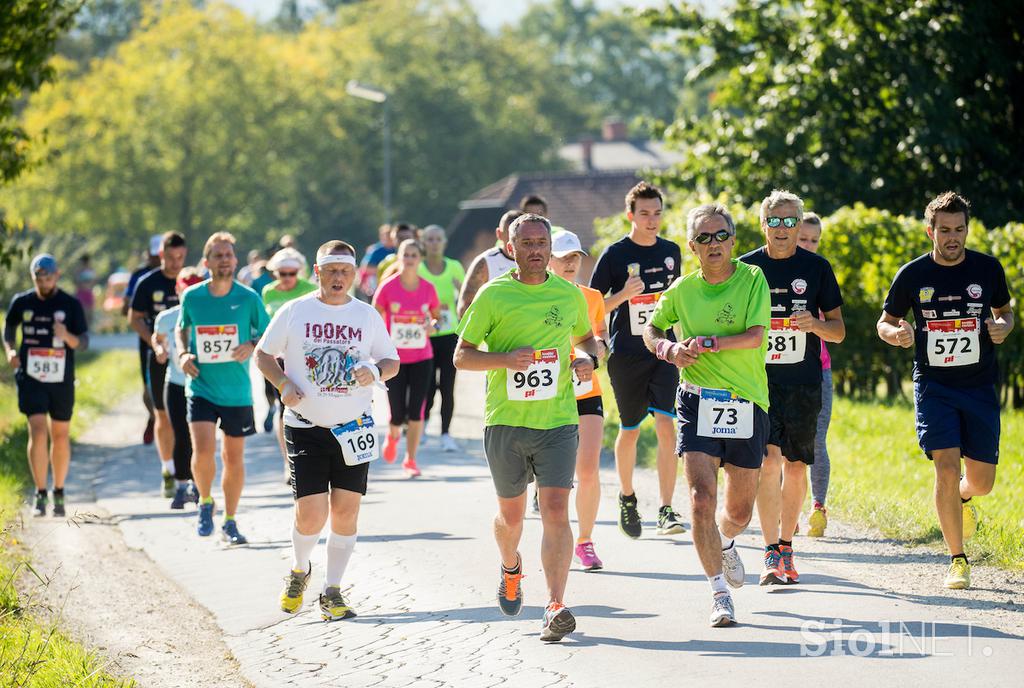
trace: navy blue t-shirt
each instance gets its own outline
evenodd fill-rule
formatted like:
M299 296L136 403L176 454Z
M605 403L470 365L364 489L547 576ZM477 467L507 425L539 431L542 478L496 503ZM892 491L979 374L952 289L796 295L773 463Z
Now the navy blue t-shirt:
M766 333L769 338L768 356L766 363L769 382L773 384L815 384L821 382L822 374L819 337L811 333L800 333L789 329L788 319L797 311L810 311L815 317L820 312L828 312L842 306L843 300L839 286L830 263L823 257L799 247L793 255L784 259L774 259L769 256L765 246L741 256L740 261L761 267L769 285L771 294L772 334ZM803 356L791 362L784 362L798 352L802 334Z
M967 249L963 261L953 266L938 265L929 252L906 264L897 272L884 303L884 312L895 318L904 318L909 310L913 311L915 342L914 380L931 379L943 384L961 387L972 387L995 384L999 378L995 349L983 321L991 316L991 308L1001 308L1011 302L1003 266L995 257Z
M52 296L42 300L33 289L16 294L13 298L7 312L4 330L5 341L11 342L16 341L17 329L21 329L21 341L18 347L18 352L23 372L29 361L28 350L32 348L47 349L65 349L65 367L64 385L74 383L74 350L60 342L54 343L53 325L55 321L63 321L70 333L79 336L87 332L87 324L83 307L78 299L59 288Z
M130 303L130 308L134 311L143 313L146 325L152 330L157 316L162 312L180 304L176 289L176 280L166 276L160 268L156 268L145 275L137 282ZM150 347L150 343L143 341L140 336L140 349L147 351Z
M656 302L655 295L665 291L680 275L681 265L681 254L679 246L672 241L657 236L654 245L642 246L634 242L628 235L605 248L597 261L589 285L604 296L621 291L630 275L629 266L634 264L644 282L644 293L639 297L625 301L610 313L610 351L616 354L652 355L643 343L642 330L649 320ZM669 330L667 337L674 340L674 334ZM630 300L634 302L632 317Z

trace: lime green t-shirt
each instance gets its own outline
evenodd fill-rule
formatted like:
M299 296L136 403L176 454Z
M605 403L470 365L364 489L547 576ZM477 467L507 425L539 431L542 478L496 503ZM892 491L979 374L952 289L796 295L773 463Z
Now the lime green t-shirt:
M465 341L476 346L486 343L489 352L507 352L524 346L535 349L535 364L525 374L504 369L488 370L485 418L486 426L501 425L544 430L578 423L578 414L569 365L573 337L584 337L590 330L586 300L575 285L549 272L547 281L538 285L526 285L515 279L510 272L486 283L462 318L457 331ZM509 391L509 375L513 389ZM522 397L510 400L510 395Z
M289 291L283 291L276 289L280 281L277 280L265 286L262 292L262 298L267 314L272 318L281 307L289 301L317 290L317 285L307 280L299 278L294 288Z
M235 346L259 339L270 322L259 296L251 289L235 281L227 295L219 297L211 296L207 281L191 286L181 294L181 307L177 327L189 331L191 352L197 355L198 377L186 379L186 394L189 398L200 397L220 406L252 406L252 384L249 377L249 365L231 360L230 355Z
M441 316L439 320L439 330L432 337L451 334L455 332L459 323L456 307L458 288L456 284L461 285L465 280L465 272L460 262L450 258L444 258L445 266L443 273L437 276L430 271L425 260L420 263L419 276L427 280L435 287L440 303Z
M734 259L735 273L724 283L713 285L706 282L697 270L677 280L664 292L655 309L651 321L654 327L665 330L678 323L680 330L680 339L696 336L727 336L741 334L752 326L770 327L771 305L769 286L760 268ZM767 336L758 349L731 350L700 354L696 362L680 371L680 380L699 386L726 390L756 404L766 411L769 407L768 386L765 364L767 341Z

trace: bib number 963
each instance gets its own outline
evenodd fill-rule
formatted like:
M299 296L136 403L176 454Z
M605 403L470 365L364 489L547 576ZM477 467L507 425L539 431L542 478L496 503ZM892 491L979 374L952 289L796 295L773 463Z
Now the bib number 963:
M550 399L556 396L560 363L557 349L547 349L534 352L534 361L526 371L507 371L507 396L509 400L530 401Z

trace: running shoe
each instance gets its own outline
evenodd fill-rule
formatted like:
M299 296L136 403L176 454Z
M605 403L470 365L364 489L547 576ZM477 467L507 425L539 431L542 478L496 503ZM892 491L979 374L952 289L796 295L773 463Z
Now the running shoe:
M671 535L683 533L686 531L685 527L678 515L674 511L670 505L663 505L659 511L657 533L659 535Z
M504 567L500 567L500 579L497 591L497 598L501 612L507 616L516 616L521 612L523 597L520 582L523 577L520 566L516 574L505 571Z
M787 579L787 584L795 584L799 583L799 575L795 568L793 550L792 546L784 545L780 545L780 550L782 569Z
M545 642L559 642L563 637L576 629L576 620L571 611L561 603L553 602L546 608L544 615L544 624L539 638Z
M975 506L969 500L962 504L962 536L964 540L968 540L975 534L978 522L978 512Z
M276 414L276 406L271 406L269 408L263 424L265 434L266 433L272 433L274 430L274 417Z
M581 564L586 571L595 571L603 569L603 563L596 554L592 541L582 543L578 543L575 547L574 556Z
M534 514L540 514L539 495L539 488L535 487L533 491L533 496L531 502L531 512Z
M303 595L308 585L311 575L311 564L306 572L300 571L292 571L285 578L286 585L280 596L280 606L281 610L289 614L293 614L299 611L303 602Z
M325 621L334 621L356 616L354 610L347 604L338 587L331 586L326 588L324 592L319 597L319 605L321 612L322 619Z
M827 511L823 505L819 502L815 502L811 513L808 519L809 528L807 533L809 537L823 537L827 524Z
M442 451L446 453L456 453L460 451L457 441L448 433L441 434L440 442Z
M637 508L637 498L635 494L627 497L620 493L619 498L619 502L620 512L618 522L620 531L629 538L637 539L641 536L642 530L642 520Z
M213 517L214 513L214 502L204 503L199 504L198 513L198 521L197 532L199 536L204 537L210 536L214 529Z
M244 545L248 543L247 539L239 531L235 519L229 519L224 522L222 526L222 539L228 544L233 546L238 545Z
M45 517L47 508L48 500L45 493L37 493L34 506L33 513L34 517Z
M397 451L399 439L387 433L385 436L385 444L382 455L386 463L394 463L397 457Z
M63 495L54 494L52 516L62 518L66 516L64 499Z
M733 588L739 588L743 586L745 579L745 569L737 548L734 541L729 548L722 551L723 572L728 585Z
M173 498L175 495L175 489L176 483L173 474L166 471L162 473L162 494L164 498Z
M721 627L735 624L735 611L730 592L725 592L714 593L713 608L709 618L711 627Z
M178 485L170 505L171 510L183 510L186 502L190 501L189 489L188 485Z
M965 557L958 557L953 559L949 567L944 583L945 587L951 589L966 589L970 587L970 566Z
M154 441L155 420L151 415L147 422L143 435L143 445L151 445Z
M764 569L761 574L759 583L761 586L770 585L785 585L787 582L786 575L782 567L781 555L779 550L766 547L764 555Z
M408 478L420 477L421 471L419 470L415 460L406 457L402 464L402 466Z

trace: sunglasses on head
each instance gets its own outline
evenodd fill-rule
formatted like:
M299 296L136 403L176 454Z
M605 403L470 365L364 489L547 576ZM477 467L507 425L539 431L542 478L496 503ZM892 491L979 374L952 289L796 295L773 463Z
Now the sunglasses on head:
M704 232L696 235L693 239L696 243L704 245L709 244L714 240L719 243L723 243L732 237L732 233L725 229L724 229L711 233Z
M296 277L298 273L296 272L285 272L279 271L278 273L279 277L285 278Z
M785 225L786 228L794 228L799 224L800 218L793 216L787 217L769 217L765 219L766 225L770 228L777 228L781 224Z

